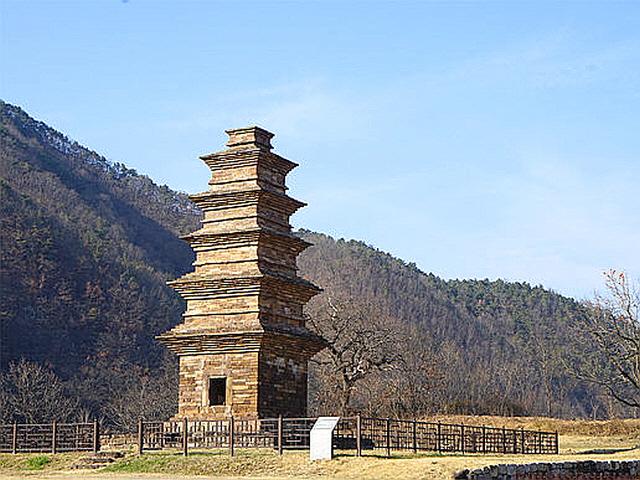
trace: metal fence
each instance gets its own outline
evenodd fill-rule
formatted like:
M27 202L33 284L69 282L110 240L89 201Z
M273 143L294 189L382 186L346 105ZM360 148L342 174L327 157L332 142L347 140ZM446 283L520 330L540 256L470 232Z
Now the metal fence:
M49 424L0 424L0 453L25 453L46 452L51 453L81 451L98 451L100 447L99 436L99 422L87 423L61 423L53 422Z
M550 432L416 421L356 416L341 418L334 433L334 448L340 450L350 450L361 456L365 452L385 452L388 456L393 451L426 451L446 453L460 453L541 454L558 454L558 432ZM232 417L224 420L170 421L154 422L140 421L138 427L138 451L173 448L182 450L186 456L190 450L227 449L233 455L236 448L271 448L281 453L286 449L308 449L310 444L310 431L317 418L299 418L237 419Z

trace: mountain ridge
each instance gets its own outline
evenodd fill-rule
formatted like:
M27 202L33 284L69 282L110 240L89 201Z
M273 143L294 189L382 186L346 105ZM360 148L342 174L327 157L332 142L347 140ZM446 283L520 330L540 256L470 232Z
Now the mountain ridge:
M113 393L134 381L154 381L158 371L168 372L164 380L174 396L174 361L153 337L179 323L183 301L164 283L188 271L194 254L178 236L196 230L200 215L184 193L175 192L120 164L111 162L28 115L20 107L0 103L0 172L2 264L0 271L1 310L0 367L5 370L9 363L23 357L51 366L91 411L108 412ZM297 233L315 245L300 255L299 268L304 277L324 288L327 296L354 298L374 305L411 330L424 354L438 358L448 379L435 393L440 411L496 413L501 404L502 412L563 415L591 415L592 404L601 404L600 393L589 390L570 377L560 364L563 356L580 361L564 344L571 344L571 324L583 313L579 302L539 286L496 280L444 280L363 242L335 238L304 230ZM95 387L105 380L109 387Z

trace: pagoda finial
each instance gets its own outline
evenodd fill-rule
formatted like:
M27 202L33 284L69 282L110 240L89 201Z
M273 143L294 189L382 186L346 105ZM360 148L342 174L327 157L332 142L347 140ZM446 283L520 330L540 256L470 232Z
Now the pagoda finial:
M236 129L231 129L224 131L228 134L229 138L226 145L231 149L243 150L248 149L257 148L261 150L270 151L272 147L270 141L274 134L257 126L252 126Z

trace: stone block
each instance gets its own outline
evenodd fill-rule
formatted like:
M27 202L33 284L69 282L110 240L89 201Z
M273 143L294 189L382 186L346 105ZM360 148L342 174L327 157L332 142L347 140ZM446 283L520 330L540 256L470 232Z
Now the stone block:
M212 173L208 191L189 196L204 213L202 228L183 238L192 245L196 255L193 272L169 283L187 301L182 323L157 338L180 357L179 416L213 419L230 415L251 417L306 416L307 366L308 359L324 346L321 340L306 329L302 307L320 289L297 277L296 257L308 244L292 235L289 217L304 204L286 195L285 176L296 164L271 152L271 133L258 127L228 130L228 149L201 157ZM212 395L209 391L211 378L226 378L225 405L210 405Z

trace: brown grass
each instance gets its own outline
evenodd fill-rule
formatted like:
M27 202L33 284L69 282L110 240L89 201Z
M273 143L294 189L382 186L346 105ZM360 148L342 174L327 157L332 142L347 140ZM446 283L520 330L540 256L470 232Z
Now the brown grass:
M640 419L618 419L602 421L590 420L569 420L544 417L508 417L486 416L463 416L439 416L426 419L424 421L440 421L444 423L462 423L472 425L481 425L511 428L522 428L534 430L555 431L562 435L603 436L626 435L640 437Z
M38 473L19 470L0 472L0 479L31 478L36 479L77 480L81 479L96 480L166 479L185 480L203 475L220 480L293 478L310 479L372 480L377 479L438 480L451 479L454 472L466 468L474 468L497 463L527 463L531 462L598 459L617 460L640 458L639 452L634 450L605 455L580 455L569 452L585 446L596 448L629 446L622 440L616 440L613 444L602 438L597 442L585 443L585 437L569 437L561 439L567 448L561 455L544 456L500 455L485 456L437 455L395 455L389 459L379 456L367 456L360 458L352 456L338 456L334 461L309 462L307 452L287 452L281 457L271 451L240 451L233 460L224 452L191 455L185 458L177 453L147 453L141 458L131 455L114 467L102 472L68 472L63 471Z

